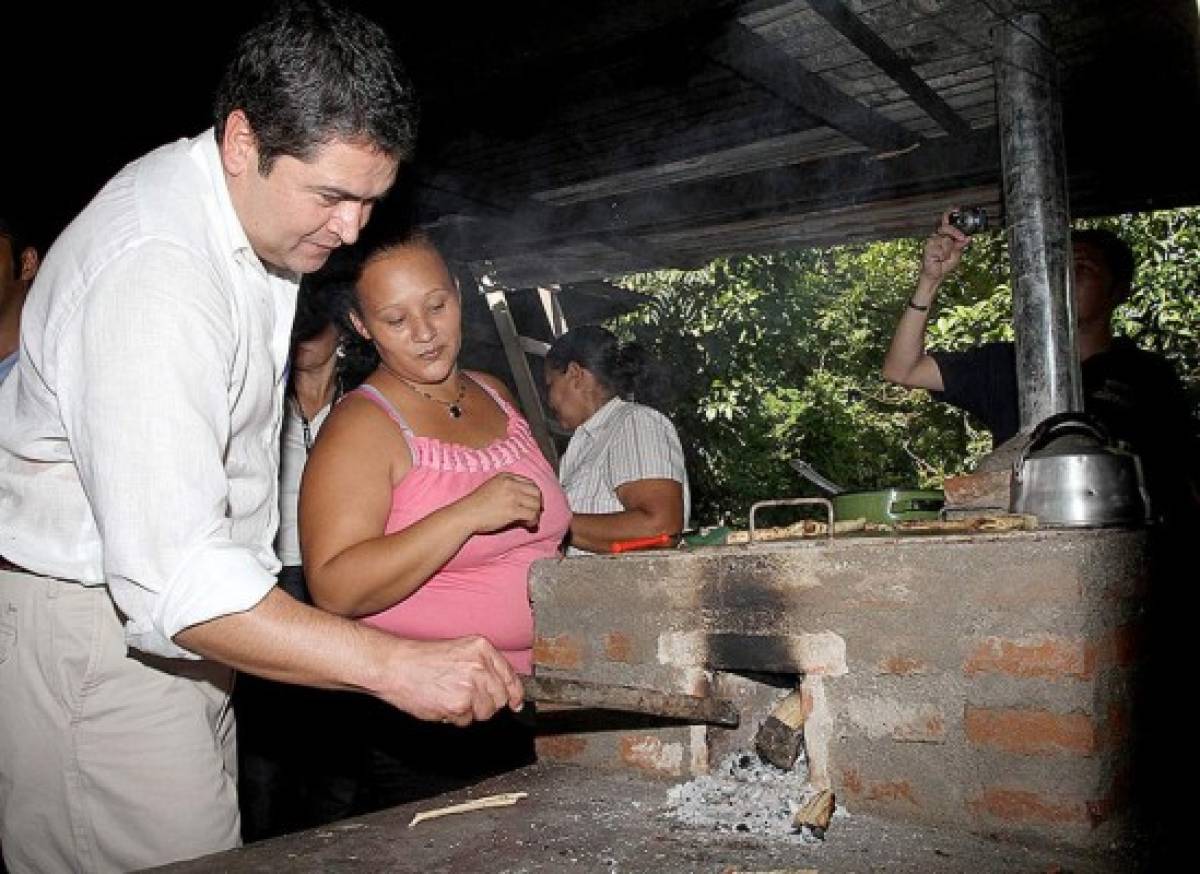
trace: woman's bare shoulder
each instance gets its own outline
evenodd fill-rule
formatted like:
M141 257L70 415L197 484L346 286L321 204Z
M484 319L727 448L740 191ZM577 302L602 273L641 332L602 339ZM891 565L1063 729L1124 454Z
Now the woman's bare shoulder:
M377 404L361 393L353 392L342 398L331 411L318 435L310 464L319 457L334 454L343 458L352 458L362 463L368 463L372 460L384 459L391 463L401 457L408 459L407 445L399 425Z

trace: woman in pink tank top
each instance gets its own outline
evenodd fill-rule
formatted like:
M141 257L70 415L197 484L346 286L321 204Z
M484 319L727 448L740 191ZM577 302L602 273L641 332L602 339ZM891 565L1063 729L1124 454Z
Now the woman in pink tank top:
M362 387L346 396L329 416L310 455L301 490L300 537L309 588L316 605L410 639L433 640L479 635L487 638L519 672L530 672L534 622L528 596L528 573L532 561L557 555L571 518L564 493L503 384L491 376L458 370L462 310L457 286L439 253L425 237L415 237L366 249L349 271L354 281L347 295L349 321L379 356L378 366ZM528 760L532 735L507 715L467 730L424 724L382 706L373 710L375 768L390 771L375 807L429 794L507 766L517 745Z

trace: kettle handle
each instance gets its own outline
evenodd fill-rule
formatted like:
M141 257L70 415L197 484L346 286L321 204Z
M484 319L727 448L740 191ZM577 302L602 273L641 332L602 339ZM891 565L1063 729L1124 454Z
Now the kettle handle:
M1049 443L1051 439L1067 433L1083 433L1096 438L1105 445L1112 445L1111 436L1107 428L1093 415L1078 411L1067 411L1047 417L1034 428L1023 454L1027 454L1041 448Z

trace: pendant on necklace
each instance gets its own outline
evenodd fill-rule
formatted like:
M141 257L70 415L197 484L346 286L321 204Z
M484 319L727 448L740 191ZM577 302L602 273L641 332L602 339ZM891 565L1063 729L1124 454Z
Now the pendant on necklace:
M448 412L451 417L456 419L462 417L462 408L456 403L448 405Z

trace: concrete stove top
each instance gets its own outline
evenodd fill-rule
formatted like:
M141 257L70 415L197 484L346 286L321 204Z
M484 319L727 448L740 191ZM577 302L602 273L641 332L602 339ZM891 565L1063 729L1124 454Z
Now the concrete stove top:
M835 818L824 842L806 843L798 836L766 836L723 833L679 825L667 809L669 783L626 772L608 772L564 764L540 763L459 792L156 870L195 874L238 872L418 871L425 872L692 872L890 872L1028 872L1032 871L1111 872L1136 870L1132 856L1111 851L1102 856L1075 849L1020 845L954 831L904 826L852 812ZM490 794L524 790L529 796L511 807L448 816L408 827L414 813Z

